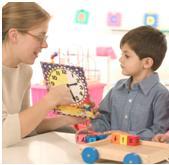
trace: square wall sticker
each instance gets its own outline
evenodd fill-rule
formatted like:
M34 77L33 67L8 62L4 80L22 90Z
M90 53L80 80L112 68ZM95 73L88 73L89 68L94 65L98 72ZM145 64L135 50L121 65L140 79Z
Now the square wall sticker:
M76 13L75 19L75 23L82 24L87 24L88 22L89 16L89 12L85 10L81 9L80 11L79 9Z
M122 18L121 13L117 12L118 13L113 13L109 12L107 15L107 25L110 26L118 27L121 26L121 16Z
M158 27L159 19L159 18L158 14L153 13L155 14L153 14L148 13L144 14L144 25L149 25L154 27Z

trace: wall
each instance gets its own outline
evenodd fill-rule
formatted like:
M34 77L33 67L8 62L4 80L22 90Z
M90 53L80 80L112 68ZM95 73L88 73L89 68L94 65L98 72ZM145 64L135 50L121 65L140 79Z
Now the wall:
M79 60L78 65L91 70L98 70L100 75L100 81L106 83L113 83L122 78L121 71L118 60L120 56L121 52L119 48L119 44L120 40L125 33L129 30L133 28L138 26L143 25L143 14L147 12L158 13L160 17L160 21L158 27L162 30L168 31L169 29L168 19L169 19L168 9L166 3L167 0L148 0L150 1L144 0L117 0L72 0L68 1L64 0L61 1L57 0L53 1L51 0L45 1L39 0L38 3L51 13L53 17L50 23L48 35L49 35L48 42L49 46L48 49L42 51L34 66L33 65L34 73L32 83L39 83L43 78L42 73L39 62L42 61L50 61L50 56L53 52L58 51L58 48L61 48L63 58L67 58L66 54L68 49L72 54L70 58L69 63L77 65L76 64L77 57L74 55L79 54ZM115 12L120 12L123 16L123 21L121 26L117 28L108 27L106 24L106 17L108 11ZM96 46L112 46L117 57L114 61L107 57L96 57ZM168 50L165 59L161 67L158 71L162 82L169 83L169 52ZM75 24L74 21L76 11L80 9L84 9L89 11L89 20L88 24L84 25L80 24ZM166 32L167 39L169 44L169 33ZM68 61L64 62L68 63ZM97 77L95 74L95 78Z

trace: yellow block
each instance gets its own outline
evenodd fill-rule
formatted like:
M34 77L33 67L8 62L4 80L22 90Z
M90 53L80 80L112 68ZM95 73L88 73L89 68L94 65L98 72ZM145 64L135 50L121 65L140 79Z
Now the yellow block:
M120 137L120 144L127 145L128 137L128 135L125 135L121 134Z

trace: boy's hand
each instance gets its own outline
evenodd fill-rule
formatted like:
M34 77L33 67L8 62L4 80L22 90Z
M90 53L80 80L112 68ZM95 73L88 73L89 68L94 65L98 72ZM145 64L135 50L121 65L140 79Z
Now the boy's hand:
M76 138L80 135L85 134L83 135L87 135L94 131L92 128L92 125L90 123L87 127L76 132Z
M169 142L169 136L168 136L164 134L158 134L154 136L152 140L152 141L164 143L167 142Z

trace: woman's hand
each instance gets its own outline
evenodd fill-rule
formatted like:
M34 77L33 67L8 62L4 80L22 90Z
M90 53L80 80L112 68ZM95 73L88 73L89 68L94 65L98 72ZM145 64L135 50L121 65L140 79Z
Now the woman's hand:
M62 115L62 120L65 121L66 125L72 125L76 124L83 123L86 121L86 118L76 117L70 116Z
M152 140L152 141L166 143L164 142L169 142L169 136L164 134L158 134L154 136Z
M51 108L52 109L58 105L65 105L72 104L73 102L73 101L69 88L65 85L58 85L60 86L51 87L49 90L49 91L45 97L45 100L46 98L48 103Z

